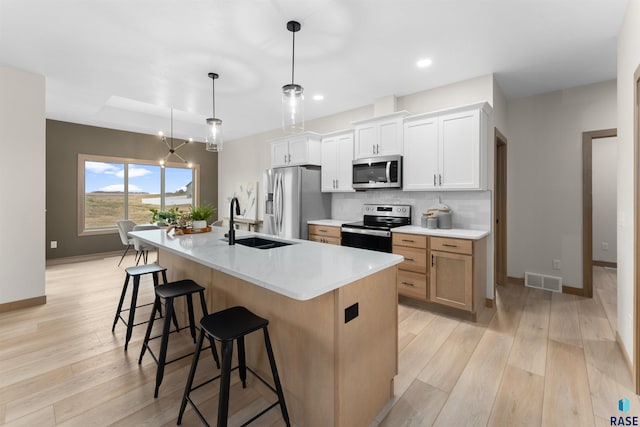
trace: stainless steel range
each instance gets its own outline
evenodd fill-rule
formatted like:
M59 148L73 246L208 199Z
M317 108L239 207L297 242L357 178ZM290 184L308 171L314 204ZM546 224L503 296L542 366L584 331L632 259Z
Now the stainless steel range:
M363 207L363 221L342 224L341 231L341 241L343 246L347 246L386 252L392 252L392 243L391 230L392 228L411 224L411 205L388 205L366 204Z

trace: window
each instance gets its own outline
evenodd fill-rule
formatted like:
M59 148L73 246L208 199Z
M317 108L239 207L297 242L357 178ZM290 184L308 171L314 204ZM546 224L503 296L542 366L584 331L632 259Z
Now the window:
M197 203L197 178L199 174L199 164L189 168L181 164L169 163L162 167L156 163L137 159L127 159L79 154L78 160L78 229L80 235L111 233L116 230L116 220L128 219L138 223L149 223L152 215L150 209L167 210L173 207L179 207L184 212Z

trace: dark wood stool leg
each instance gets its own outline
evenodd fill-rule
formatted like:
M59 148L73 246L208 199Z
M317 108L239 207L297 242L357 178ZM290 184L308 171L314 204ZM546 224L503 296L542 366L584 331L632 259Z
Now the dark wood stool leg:
M172 319L173 319L174 325L176 329L176 331L179 331L180 330L175 312L176 311L174 311ZM167 284L168 282L167 277L166 270L163 270L162 273L163 280L163 284Z
M117 324L122 308L126 293L128 286L130 276L127 272L123 287L118 306L114 320L112 328L112 332L114 332L116 324Z
M153 307L150 317L142 346L141 351L139 358L138 364L141 364L142 359L148 347L148 343L151 335L153 326L155 319L156 310L158 310L161 305L160 297L156 296Z
M282 415L286 423L287 427L291 426L288 413L281 384L278 373L269 336L267 327L266 326L263 328L265 344L267 351L275 385L281 409Z
M218 355L217 350L215 344L215 340L213 339L207 334L210 344L212 354L215 361L218 369L220 369L220 364ZM198 291L199 294L203 316L203 317L209 314L208 313L204 294L204 291Z
M221 342L222 359L222 363L220 387L217 424L218 427L227 427L228 410L229 402L230 381L233 347L233 340Z
M238 356L238 365L239 375L242 382L243 388L246 388L246 379L247 375L246 374L247 370L246 366L245 347L244 336L240 336L242 337L237 338Z
M153 272L152 274L154 290L158 287L159 283L159 281L158 272ZM163 316L162 311L162 307L160 304L159 309L159 315L162 319ZM163 270L163 274L165 273ZM165 282L166 284L166 279Z
M202 347L205 335L205 331L202 329L196 346L195 351L193 358L184 393L181 405L177 422L178 425L181 425L183 415L186 408L188 398L189 398L194 379L199 357Z
M192 294L186 295L188 312L189 324L190 332L194 343L196 343L196 333L194 317L194 310L193 305Z
M160 385L162 383L166 359L166 356L170 331L171 317L173 314L173 298L166 298L166 313L163 330L161 341L160 353L159 355L157 372L156 377L156 383L154 395L154 398L157 398Z
M126 335L124 350L127 351L128 347L128 342L130 341L134 324L135 318L135 313L137 301L137 297L139 288L140 276L136 274L133 281L133 287L131 299L131 303L129 313Z

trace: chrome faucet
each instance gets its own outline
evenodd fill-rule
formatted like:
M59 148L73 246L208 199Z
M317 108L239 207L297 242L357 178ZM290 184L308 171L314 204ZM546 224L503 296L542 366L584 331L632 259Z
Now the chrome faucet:
M235 245L235 239L234 216L234 211L233 207L235 202L236 207L235 212L236 216L241 214L238 198L237 197L233 197L230 203L229 227L228 238L229 245Z

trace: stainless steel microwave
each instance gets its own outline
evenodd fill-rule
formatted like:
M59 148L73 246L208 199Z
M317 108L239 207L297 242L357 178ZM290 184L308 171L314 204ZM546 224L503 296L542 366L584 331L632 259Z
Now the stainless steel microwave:
M353 160L353 189L359 189L392 188L402 188L402 156L398 155L387 156Z

